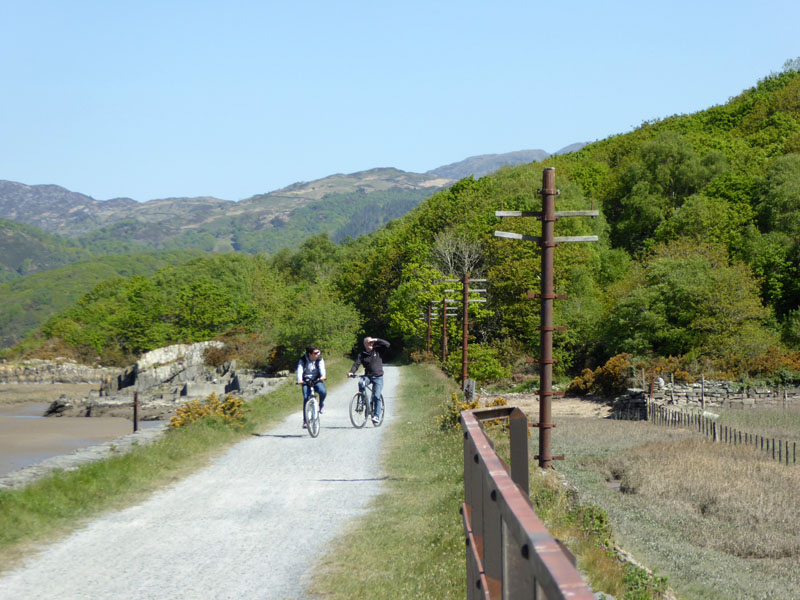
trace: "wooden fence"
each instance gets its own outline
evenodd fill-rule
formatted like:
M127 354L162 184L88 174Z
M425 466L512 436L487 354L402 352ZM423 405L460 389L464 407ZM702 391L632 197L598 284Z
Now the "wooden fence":
M797 464L797 442L765 437L757 434L748 433L719 423L714 419L700 413L674 409L652 402L647 402L647 420L656 425L671 427L681 427L695 430L702 435L716 442L735 446L740 445L748 445L765 452L780 463L785 464ZM616 418L640 418L639 410L628 413L619 413Z

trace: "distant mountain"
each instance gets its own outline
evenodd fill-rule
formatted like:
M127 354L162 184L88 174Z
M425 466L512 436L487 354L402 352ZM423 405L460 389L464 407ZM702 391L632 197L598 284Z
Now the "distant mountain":
M482 177L503 166L534 162L550 156L544 150L524 150L512 153L477 156L421 174L390 168L379 168L348 174L337 174L310 182L299 182L284 188L236 202L209 197L155 199L141 203L125 197L101 201L56 185L32 185L0 180L0 218L37 227L45 232L69 238L67 253L59 251L64 256L47 258L32 246L33 233L27 232L28 245L13 250L13 260L0 259L7 273L0 272L0 280L20 274L35 263L37 269L60 265L85 257L87 251L93 256L134 253L149 250L180 250L270 252L297 246L310 236L326 233L334 240L370 233L390 220L400 217L435 192L466 176ZM6 249L14 246L6 231ZM12 239L20 240L21 231L15 231ZM44 245L59 246L53 238Z
M361 197L376 193L413 193L421 200L454 181L439 176L408 173L395 169L374 169L347 175L337 174L316 181L296 183L283 189L236 202L207 197L158 199L141 203L125 198L102 201L52 185L33 186L7 181L0 181L0 217L36 226L48 232L73 238L85 236L90 243L97 243L98 239L130 240L144 247L159 248L200 246L207 250L214 250L215 239L235 250L235 234L239 230L268 232L286 225L298 210L332 196L354 194Z
M523 150L519 151L501 154L489 154L469 157L461 161L440 167L426 173L456 180L471 176L478 178L496 171L502 167L541 161L549 157L549 153L543 150Z
M538 149L524 150L500 154L489 154L469 157L461 161L440 167L427 172L429 174L456 180L471 176L478 178L492 173L505 166L512 166L541 161L551 156L548 152ZM558 155L576 151L583 147L587 143L576 143L565 147L552 155Z
M581 149L589 143L587 142L578 142L580 143L575 143L567 146L559 150L552 155L556 156L576 152Z

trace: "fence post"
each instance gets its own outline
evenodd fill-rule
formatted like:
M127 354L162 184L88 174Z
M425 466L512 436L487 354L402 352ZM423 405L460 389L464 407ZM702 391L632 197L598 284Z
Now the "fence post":
M133 431L134 433L138 432L138 411L139 407L138 396L138 391L134 391L133 412Z
M704 374L701 374L701 408L704 412L705 410L705 397L704 393L705 387L705 381Z

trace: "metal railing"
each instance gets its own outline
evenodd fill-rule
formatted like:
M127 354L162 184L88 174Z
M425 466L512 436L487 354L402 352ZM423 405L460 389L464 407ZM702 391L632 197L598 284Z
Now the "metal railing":
M464 433L464 473L465 501L462 508L467 548L467 599L477 599L594 600L594 596L563 547L548 531L535 513L529 499L528 450L528 419L519 408L506 406L461 412L461 422ZM494 450L492 443L486 435L480 422L499 418L508 418L510 435L510 470Z

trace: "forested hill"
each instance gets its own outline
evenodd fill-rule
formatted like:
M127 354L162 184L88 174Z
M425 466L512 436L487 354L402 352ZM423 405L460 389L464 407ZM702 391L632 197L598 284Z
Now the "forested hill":
M468 256L470 276L487 279L486 305L470 304L473 342L470 346L470 375L485 380L531 369L524 357L538 355L538 304L527 296L539 286L540 259L537 244L494 237L496 229L539 236L540 224L534 219L497 219L493 213L500 209L538 210L543 166L555 166L559 210L598 208L602 215L595 219L563 219L556 224L556 235L599 235L600 243L564 244L556 249L556 288L568 298L555 304L555 324L569 328L556 336L556 369L560 376L596 367L616 355L640 365L738 377L762 376L800 382L800 277L800 74L793 68L766 78L720 107L643 124L637 130L586 146L578 152L527 165L506 168L480 179L467 178L432 195L407 215L366 236L337 245L325 237L308 239L298 252L285 250L272 257L222 256L198 259L148 278L134 278L121 285L99 286L78 303L47 323L40 335L63 350L107 360L170 342L224 337L234 352L246 353L246 340L259 339L257 346L274 348L263 361L273 361L313 339L331 351L352 349L358 333L381 334L416 356L425 346L424 324L419 317L425 305L445 295L440 279L460 275ZM458 348L460 336L453 322L448 345Z
M140 203L126 197L100 201L55 185L30 185L0 180L0 218L37 227L51 234L64 236L77 241L77 245L65 240L62 244L98 255L119 254L148 250L192 249L206 251L274 252L283 248L296 248L305 238L325 232L334 240L363 235L408 212L424 199L463 176L488 174L504 165L513 165L540 159L549 155L541 150L477 156L420 175L391 168L379 168L348 174L337 174L313 181L296 183L285 188L236 202L209 197L156 199ZM33 252L32 263L44 269L48 261L41 252ZM12 272L20 269L3 258L2 262ZM57 245L51 235L48 245Z
M800 75L794 67L768 77L720 107L643 124L633 132L591 144L576 153L548 159L541 163L507 169L477 181L466 180L432 197L393 229L382 232L372 244L384 250L356 269L368 276L360 286L355 272L344 273L346 296L364 311L371 329L386 326L418 348L420 341L419 304L439 298L430 285L432 260L443 247L442 233L475 244L483 263L476 271L490 280L489 312L475 317L478 340L511 361L522 352L536 355L538 308L525 294L538 286L539 257L536 245L492 237L495 229L539 235L539 223L533 219L495 219L495 209L540 209L536 190L541 187L542 167L553 165L560 190L557 205L561 210L600 208L599 219L567 219L557 223L557 235L596 233L601 243L561 245L556 252L556 286L569 299L556 303L556 322L570 329L557 337L558 370L575 372L585 366L593 367L622 352L649 360L671 356L687 370L713 369L730 375L762 370L794 377L800 372L800 310Z

